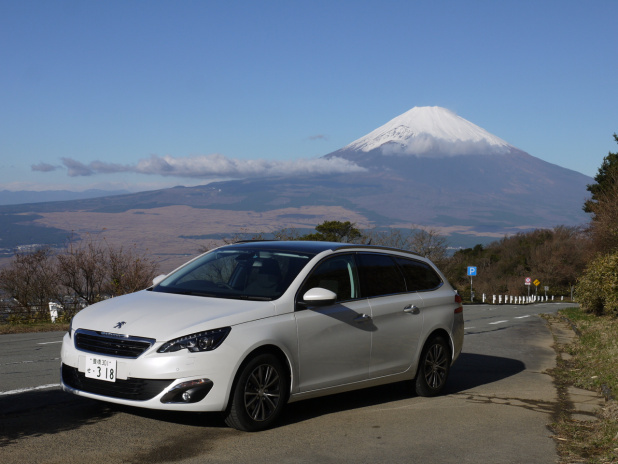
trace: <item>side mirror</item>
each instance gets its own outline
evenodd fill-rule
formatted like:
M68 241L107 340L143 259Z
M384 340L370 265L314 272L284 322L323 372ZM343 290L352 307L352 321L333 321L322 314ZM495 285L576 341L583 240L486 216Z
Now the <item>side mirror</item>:
M153 287L154 286L156 286L158 284L168 276L166 274L162 274L157 276L152 280Z
M303 296L303 302L310 305L319 306L323 306L327 305L332 304L336 301L337 297L335 293L330 290L323 288L319 287L315 287L307 291Z

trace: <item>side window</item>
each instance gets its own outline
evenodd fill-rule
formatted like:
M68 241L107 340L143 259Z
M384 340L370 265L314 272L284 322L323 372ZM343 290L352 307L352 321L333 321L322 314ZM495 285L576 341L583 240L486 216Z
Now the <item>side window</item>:
M371 297L406 292L406 288L404 278L395 262L390 256L372 253L362 253L358 255L359 261L359 271L364 297Z
M401 258L396 258L396 261L401 267L405 276L408 291L423 291L435 289L442 285L442 280L432 267L426 263L409 259Z
M353 255L340 255L326 259L316 267L302 287L300 293L300 297L312 288L319 287L333 291L337 296L337 301L343 301L358 298L358 288L355 263Z

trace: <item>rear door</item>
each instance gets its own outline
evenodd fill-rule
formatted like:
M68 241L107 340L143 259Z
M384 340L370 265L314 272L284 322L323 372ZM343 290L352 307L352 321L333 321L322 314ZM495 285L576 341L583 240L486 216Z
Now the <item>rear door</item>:
M372 321L376 328L372 333L372 341L370 370L371 378L400 373L406 371L414 361L419 347L419 341L423 326L423 301L417 292L408 292L404 274L392 256L378 253L358 253L358 260L362 294L367 297L371 308Z

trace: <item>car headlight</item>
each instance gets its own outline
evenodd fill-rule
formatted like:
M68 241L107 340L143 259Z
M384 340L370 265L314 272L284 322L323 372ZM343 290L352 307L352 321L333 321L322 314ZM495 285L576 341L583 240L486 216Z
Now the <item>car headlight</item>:
M231 331L231 327L226 327L218 329L201 332L177 338L164 343L157 351L159 353L165 353L178 351L182 349L186 349L191 352L196 352L211 351L217 348L224 340Z

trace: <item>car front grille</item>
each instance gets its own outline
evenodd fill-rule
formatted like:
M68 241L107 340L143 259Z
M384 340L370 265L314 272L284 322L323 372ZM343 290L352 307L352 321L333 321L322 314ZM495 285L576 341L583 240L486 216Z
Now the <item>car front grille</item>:
M130 378L125 380L119 379L113 382L87 378L84 373L78 371L78 369L62 364L62 379L64 384L74 389L94 394L116 398L139 401L144 401L149 400L155 397L170 385L175 380L162 379L164 380Z
M97 354L108 355L127 358L137 358L147 350L154 344L155 340L153 339L101 332L78 329L74 333L75 347L79 350Z

